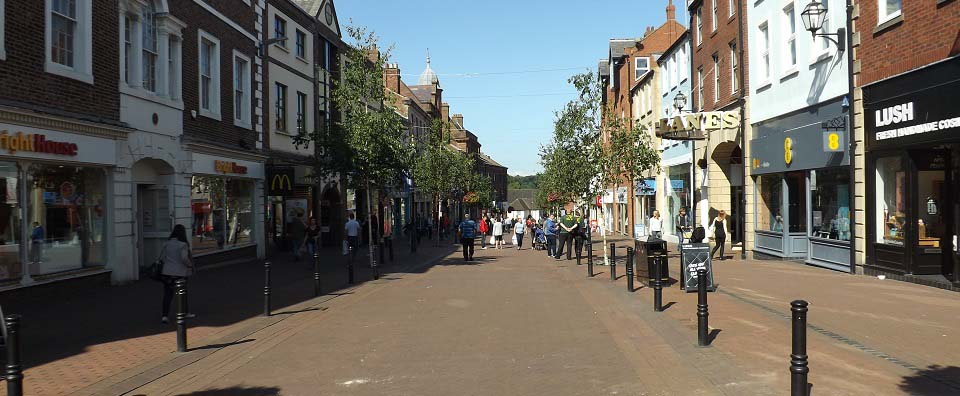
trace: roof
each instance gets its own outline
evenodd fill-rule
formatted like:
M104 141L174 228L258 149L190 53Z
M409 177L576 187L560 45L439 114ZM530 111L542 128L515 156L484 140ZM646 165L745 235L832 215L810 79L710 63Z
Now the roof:
M513 208L514 211L528 211L535 210L536 206L530 201L524 198L519 198L509 202L508 206Z
M485 162L488 165L499 167L506 169L508 168L500 164L494 160L489 156L481 152L479 156L481 160Z
M610 58L614 59L622 57L626 55L626 49L635 46L638 40L632 39L609 39L609 50Z
M422 85L416 85L414 86L408 86L411 92L420 102L425 103L432 103L431 99L431 95L433 92L433 87L429 85L426 86Z
M598 61L598 71L601 78L605 77L609 77L609 60L607 59L602 59Z
M657 64L664 62L669 58L668 56L678 49L685 42L689 40L690 32L689 30L685 30L667 49L663 51L663 55L657 59Z
M507 194L507 200L510 201L521 198L526 199L533 201L535 197L538 190L536 189L508 189Z
M439 80L437 74L432 70L431 65L431 61L428 50L426 60L426 68L420 76L418 81L418 85L424 86L428 86L436 84L439 84Z
M291 1L305 10L311 14L311 16L316 16L322 4L323 0L291 0Z

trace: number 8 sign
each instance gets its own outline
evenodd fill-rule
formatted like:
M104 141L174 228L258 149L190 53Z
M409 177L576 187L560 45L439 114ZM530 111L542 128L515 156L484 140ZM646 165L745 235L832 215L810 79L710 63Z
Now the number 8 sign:
M826 152L842 152L846 150L843 146L843 132L837 131L831 131L829 132L824 132L823 137L823 150Z

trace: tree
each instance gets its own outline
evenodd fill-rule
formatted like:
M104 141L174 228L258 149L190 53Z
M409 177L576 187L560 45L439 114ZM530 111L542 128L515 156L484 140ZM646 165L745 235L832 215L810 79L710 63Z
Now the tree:
M429 194L434 198L437 210L437 219L441 218L440 203L447 199L453 197L453 193L457 188L466 186L473 169L473 163L466 155L450 145L450 135L449 124L444 120L438 120L433 123L432 130L425 145L416 157L413 168L414 181L418 189ZM436 225L440 229L439 220Z
M315 142L318 147L318 169L329 173L340 174L348 187L366 190L367 215L370 243L370 262L372 267L375 263L373 225L370 193L372 186L389 187L399 183L401 173L408 168L413 158L412 149L402 117L386 104L386 95L383 86L383 66L389 59L389 49L382 52L378 49L378 36L362 27L348 26L347 30L349 38L353 41L344 54L345 65L340 72L340 81L334 84L332 95L333 104L340 114L340 118L326 129L310 132L301 132L294 141L300 146Z
M636 182L638 177L651 170L659 171L659 153L653 144L651 135L626 120L614 116L605 118L605 127L609 134L609 144L605 146L604 167L608 170L604 174L604 185L630 185ZM631 218L635 218L635 204L630 213Z

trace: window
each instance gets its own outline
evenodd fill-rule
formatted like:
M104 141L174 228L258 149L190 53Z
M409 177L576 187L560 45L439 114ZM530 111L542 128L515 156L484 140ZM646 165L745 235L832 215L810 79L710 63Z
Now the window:
M677 57L678 59L677 65L678 71L677 70L678 80L678 84L683 81L687 79L686 72L689 71L687 64L686 45L680 47L679 52Z
M713 82L714 102L718 102L720 97L719 91L720 93L719 82L720 78L719 59L719 55L716 53L712 55L713 65L713 73L714 77Z
M788 70L795 67L797 58L796 35L796 24L794 3L791 3L783 9L783 24L785 45L784 62L785 67L783 68Z
M712 25L712 30L710 30L714 32L717 30L718 22L717 24L718 16L718 1L720 0L713 0L712 3L712 12L711 16L712 20L711 19Z
M761 71L761 80L765 82L769 80L770 76L770 46L768 25L764 23L759 26L760 31L759 35L761 52L761 61L760 65Z
M305 48L306 46L306 34L302 31L298 29L296 32L296 44L295 48L296 52L296 56L300 58L306 58Z
M812 214L810 236L814 237L846 241L850 241L850 214L849 197L850 187L849 170L841 168L832 168L834 169L810 170Z
M639 80L643 75L649 71L649 58L643 57L636 57L635 60L635 80Z
M286 38L286 22L281 16L277 15L275 16L274 35L275 38ZM287 48L286 41L282 41L276 45L278 45L284 48Z
M697 72L698 74L697 98L698 106L697 110L702 112L703 108L703 68L699 67Z
M275 87L275 125L277 131L286 131L286 100L287 86L276 82Z
M192 176L191 200L193 209L193 219L191 227L191 250L194 255L214 252L225 249L249 245L252 241L251 237L255 219L253 211L253 197L254 189L253 182L248 180L215 176Z
M180 96L180 60L181 42L179 38L172 36L168 38L167 57L167 73L168 95L170 99L179 100Z
M205 32L201 31L199 35L199 70L200 114L216 119L220 120L220 71L219 48L219 41Z
M46 54L45 71L93 84L92 65L92 13L91 0L45 0L45 21L46 25L45 36Z
M306 94L301 92L297 92L297 130L298 134L304 134L306 130L306 126L307 98Z
M242 126L247 126L251 123L250 110L250 63L249 59L242 55L234 52L234 103L235 125Z
M728 7L729 15L731 18L735 15L736 11L736 4L738 0L728 0Z
M695 36L697 46L700 46L702 43L702 39L703 35L702 30L703 25L702 20L702 7L698 7L696 11L696 25L697 23L696 38Z
M822 26L821 31L826 32L831 31L830 24L830 20L829 16L832 9L830 5L830 0L822 0L820 1L823 5L828 11L823 17L824 18ZM820 46L820 51L824 52L828 51L830 42L826 36L818 38Z
M877 243L896 245L903 245L905 232L904 226L907 220L906 174L904 165L901 156L878 158L876 162L876 211Z
M680 60L678 54L675 53L669 63L669 69L665 70L666 73L663 73L669 75L668 87L676 87L679 83L680 79L678 73L681 72L678 64Z
M729 42L730 52L731 78L731 93L737 93L739 89L738 72L738 61L737 46L736 41Z
M155 92L157 89L157 78L158 40L158 35L156 13L154 2L150 1L144 7L141 15L142 37L142 86L148 91Z
M759 191L759 198L757 210L757 230L780 232L784 232L784 220L782 216L782 189L783 179L782 175L776 174L767 174L757 177L757 188Z
M129 84L131 80L130 79L131 57L133 52L132 39L132 20L128 15L124 15L124 60L123 81Z
M879 13L878 18L878 25L886 22L902 15L902 0L878 0L878 9Z

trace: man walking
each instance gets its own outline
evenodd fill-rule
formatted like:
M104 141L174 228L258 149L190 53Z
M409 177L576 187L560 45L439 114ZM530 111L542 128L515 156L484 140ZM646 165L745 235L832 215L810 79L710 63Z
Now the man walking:
M555 257L557 254L557 229L558 225L553 214L550 214L544 225L544 232L546 239L547 249L547 255L550 257Z
M572 213L567 213L561 220L559 226L560 227L559 234L559 248L557 253L555 259L559 260L566 247L567 260L572 260L573 240L573 236L575 232L577 232L578 225L576 220Z
M460 223L459 230L463 253L464 261L472 261L474 253L474 243L477 227L476 223L471 219L469 214L464 214L464 220Z
M355 258L359 245L359 240L361 228L360 224L355 220L355 215L352 211L349 215L349 220L345 223L344 230L347 238L348 245L351 250L351 259Z

